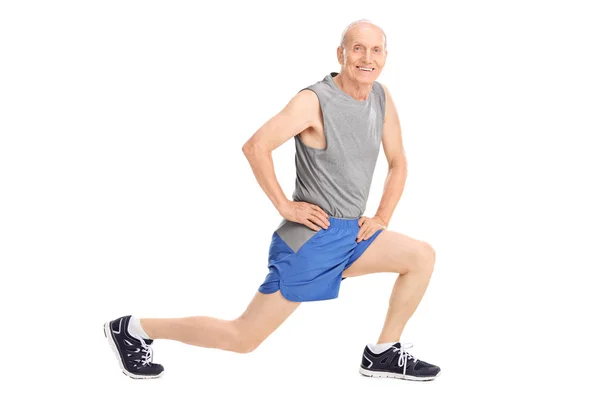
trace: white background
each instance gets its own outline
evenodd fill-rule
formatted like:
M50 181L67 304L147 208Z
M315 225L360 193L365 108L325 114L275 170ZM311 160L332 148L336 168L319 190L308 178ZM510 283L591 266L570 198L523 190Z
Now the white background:
M599 195L598 122L600 106L599 16L591 1L423 1L393 2L344 0L324 2L60 1L49 2L7 1L0 4L0 250L2 311L1 398L75 398L79 399L252 398L270 399L343 398L526 398L537 394L597 398L598 342ZM442 367L440 379L429 383L364 378L357 373L363 345L378 340L395 276L383 274L345 280L338 300L304 304L255 352L243 355L157 340L154 359L167 367L163 379L136 382L122 375L101 331L104 321L128 314L146 317L212 316L233 319L243 311L265 276L269 237L281 218L259 187L240 147L299 90L340 69L334 53L346 24L365 17L385 28L390 54L379 81L388 86L398 107L409 166L407 183L389 228L431 243L437 252L436 270L424 299L401 338L414 344L412 354ZM292 140L273 153L278 180L289 197L295 181ZM381 195L387 165L381 152L366 214L374 214Z

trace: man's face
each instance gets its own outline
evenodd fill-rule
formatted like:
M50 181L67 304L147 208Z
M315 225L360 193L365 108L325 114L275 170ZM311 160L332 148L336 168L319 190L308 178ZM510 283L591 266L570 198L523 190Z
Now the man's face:
M371 25L365 24L360 24L350 29L348 33L345 49L338 48L338 60L349 77L361 83L373 83L378 77L385 64L388 50L384 50L384 37L382 32L377 28Z

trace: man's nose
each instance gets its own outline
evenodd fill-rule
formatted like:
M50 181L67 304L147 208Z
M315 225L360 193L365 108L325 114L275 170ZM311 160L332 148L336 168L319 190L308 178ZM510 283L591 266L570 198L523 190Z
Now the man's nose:
M365 54L363 58L363 59L365 63L369 63L370 62L372 57L371 56L371 52L369 51L367 51L363 54Z

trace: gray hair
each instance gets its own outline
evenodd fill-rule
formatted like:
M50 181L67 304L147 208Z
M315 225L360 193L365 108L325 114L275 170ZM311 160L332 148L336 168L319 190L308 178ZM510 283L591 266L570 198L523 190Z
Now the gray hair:
M382 33L384 37L384 50L388 49L387 48L387 38L385 33L382 28L367 19L362 19L353 22L346 27L342 34L340 44L345 53L345 45L347 41L347 34L350 29L354 26L361 23L367 23L374 26L379 29Z

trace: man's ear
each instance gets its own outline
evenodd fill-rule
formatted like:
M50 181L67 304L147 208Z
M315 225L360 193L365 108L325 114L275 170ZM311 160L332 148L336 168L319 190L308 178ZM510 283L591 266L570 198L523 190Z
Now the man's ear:
M343 53L344 51L342 47L340 46L338 46L337 51L337 56L339 64L342 65L344 64L344 57Z

